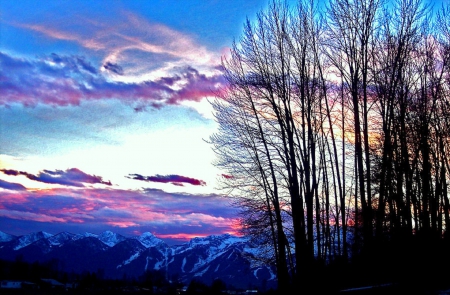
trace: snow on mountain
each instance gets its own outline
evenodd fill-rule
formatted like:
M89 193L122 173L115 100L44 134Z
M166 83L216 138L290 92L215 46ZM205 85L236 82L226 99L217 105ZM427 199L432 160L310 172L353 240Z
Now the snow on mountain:
M188 244L192 247L202 246L207 245L211 247L215 247L221 249L223 249L231 244L240 243L246 242L248 240L245 238L232 236L229 234L225 234L221 235L213 235L205 237L201 237L193 238Z
M54 235L45 232L39 231L41 232L33 233L19 237L17 244L14 248L14 250L18 250L31 244L41 239L47 239L53 236Z
M193 238L190 242L182 245L174 246L171 254L178 263L179 271L186 274L187 277L204 277L206 272L209 276L213 276L213 273L220 273L223 269L227 269L229 265L235 261L239 265L252 256L244 252L244 248L252 246L247 245L248 239L246 238L232 236L228 234L222 235L214 235L206 237ZM250 267L252 263L246 262L246 267ZM211 265L215 266L210 268ZM230 268L228 271L232 271Z
M144 247L148 248L152 247L165 245L165 241L164 243L161 239L159 239L149 232L146 232L141 235L137 237L135 237Z
M115 246L117 244L127 239L124 236L114 233L110 231L105 231L98 236L98 239L105 244L111 247Z
M176 251L178 253L192 249L203 249L209 257L213 258L225 250L230 246L237 247L241 246L243 249L248 240L245 238L232 236L229 234L222 235L213 235L205 237L200 237L194 238L187 244L181 245Z
M7 234L1 231L0 232L0 242L8 242L13 240L18 237L11 235Z
M80 239L83 238L87 237L91 237L98 238L99 236L95 234L87 232L86 232L83 234L78 235Z
M64 265L67 271L72 271L80 273L85 271L94 272L102 268L105 272L105 276L112 278L120 278L126 275L138 277L148 270L162 270L170 276L178 276L183 283L187 284L193 279L200 279L207 284L211 284L215 279L219 278L228 284L243 288L252 285L257 285L264 281L271 285L276 283L274 272L270 266L261 263L255 264L253 257L258 254L257 248L251 244L248 238L231 236L229 234L195 238L185 244L169 246L163 241L148 232L138 236L127 238L108 230L98 235L89 233L81 234L73 234L65 232L54 235L42 232L27 235L2 243L0 250L0 259L13 259L18 255L23 256L26 261L45 261L51 259L56 259ZM4 236L0 231L0 239Z
M123 262L123 265L127 265L128 264L139 257L140 252L137 252L134 254L128 259ZM120 266L116 267L119 268L119 267Z
M54 246L60 246L65 243L69 241L75 240L78 238L77 235L70 233L66 232L62 232L60 233L55 235L48 238L48 241Z

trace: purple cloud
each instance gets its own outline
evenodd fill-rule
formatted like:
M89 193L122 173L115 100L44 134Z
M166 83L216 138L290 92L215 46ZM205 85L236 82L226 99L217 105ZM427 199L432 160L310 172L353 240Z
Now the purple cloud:
M127 178L144 181L150 182L165 183L170 183L174 185L181 186L183 186L183 183L187 183L196 186L206 186L206 182L202 180L200 180L193 178L177 175L160 175L158 174L154 176L143 176L139 174L129 174L129 176L126 176Z
M202 74L197 70L191 67L187 67L184 73L182 73L182 77L189 82L175 94L169 101L170 104L176 104L181 101L183 97L189 97L198 102L201 98L205 97L205 93L209 93L209 95L214 95L221 91L221 87L225 86L225 79L220 75L209 77L204 74Z
M19 103L25 106L34 106L38 104L45 104L55 106L79 105L83 100L116 99L138 105L136 109L143 109L147 106L160 107L166 104L174 105L186 100L191 101L198 101L205 97L214 95L225 82L221 74L207 76L190 67L176 69L181 73L168 77L160 77L153 81L133 82L126 82L114 81L106 77L83 57L79 56L64 56L55 54L30 60L16 57L0 52L0 64L2 68L0 75L0 105L8 105L14 103ZM124 70L117 64L108 62L101 66L108 71L121 75ZM178 81L183 81L176 86L172 86Z
M74 55L68 56L63 56L53 53L48 56L41 59L43 60L52 63L57 66L62 68L64 67L69 69L73 72L78 73L85 71L92 74L97 74L97 70L90 62L86 61L85 57L81 56Z
M123 75L124 73L123 69L120 65L109 62L106 62L103 66L103 68L112 72L119 75Z
M26 190L26 188L22 185L18 183L13 183L5 181L0 179L0 188L2 188L10 190L21 191Z
M136 231L142 232L149 231L153 232L158 236L186 240L190 237L226 233L238 233L236 209L230 206L228 199L216 194L202 195L197 195L182 193L168 193L159 189L132 190L89 188L81 190L68 187L31 191L0 191L0 224L11 224L15 223L19 226L27 226L28 229L37 227L41 230L65 231L69 228L76 232L91 231L95 228L99 231L108 230L118 231L123 234L131 234Z
M57 170L53 171L49 170L45 170L41 171L38 175L31 174L23 171L19 171L11 169L0 169L0 171L7 175L15 176L22 175L26 177L31 180L51 184L57 184L78 187L84 187L83 183L96 184L102 184L110 186L112 185L110 181L103 181L102 177L98 176L92 175L87 174L80 170L76 168L72 168L64 171L62 170Z

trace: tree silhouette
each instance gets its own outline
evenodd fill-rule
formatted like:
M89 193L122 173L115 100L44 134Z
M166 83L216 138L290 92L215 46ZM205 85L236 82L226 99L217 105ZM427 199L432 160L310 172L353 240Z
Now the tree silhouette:
M448 193L449 172L450 24L448 7L443 7L435 18L431 9L421 0L380 1L376 0L331 0L321 12L313 1L300 1L294 9L284 2L272 1L267 9L259 13L255 22L246 21L241 39L232 46L230 57L222 62L228 85L212 103L220 130L209 139L217 156L216 165L226 173L221 186L241 210L243 231L270 248L277 267L279 287L288 289L290 284L316 288L311 284L315 269L319 271L322 265L342 261L363 265L363 261L377 265L398 265L407 260L404 248L413 247L417 257L426 257L428 250L420 251L423 242L440 243L445 236L450 219ZM362 272L367 280L382 276L366 267Z

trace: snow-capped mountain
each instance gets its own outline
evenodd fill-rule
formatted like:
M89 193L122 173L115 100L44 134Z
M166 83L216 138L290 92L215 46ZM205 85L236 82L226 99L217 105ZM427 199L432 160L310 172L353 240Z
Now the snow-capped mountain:
M148 232L146 232L141 235L137 237L133 237L136 239L145 247L147 248L159 246L167 246L163 240L159 239L152 234Z
M76 240L80 238L80 237L81 236L66 232L61 232L61 233L54 235L48 238L48 241L54 246L59 246L67 242L72 240Z
M15 247L14 245L14 250L18 250L27 246L39 240L43 239L47 239L53 236L54 235L44 232L40 231L40 232L28 234L20 237L16 240L14 240L16 243Z
M168 278L176 276L187 284L194 278L210 284L216 279L220 279L230 285L242 288L257 287L263 284L267 287L275 286L276 282L273 270L270 266L253 263L252 257L258 250L251 246L247 238L228 235L217 235L193 239L187 243L175 246L170 246L150 233L128 238L108 231L99 235L89 234L78 235L65 232L54 235L42 232L16 237L11 236L0 241L0 259L13 260L20 255L25 261L33 262L38 261L43 262L51 260L58 261L63 271L79 273L86 271L95 272L102 269L106 277L115 278L121 278L125 275L136 278L143 275L145 271L163 271Z
M98 235L92 233L86 232L85 233L78 235L76 235L80 238L91 237L98 238Z
M114 233L110 231L104 231L106 232L101 233L98 237L99 240L109 246L112 247L114 246L120 242L121 242L127 239L124 236Z
M13 240L17 238L16 236L10 235L5 233L1 231L0 232L0 243L4 242L8 242Z

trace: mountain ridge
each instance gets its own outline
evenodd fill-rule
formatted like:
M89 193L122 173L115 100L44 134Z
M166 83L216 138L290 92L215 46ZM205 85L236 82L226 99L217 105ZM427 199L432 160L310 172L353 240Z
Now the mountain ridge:
M0 231L0 259L7 260L13 260L17 257L31 263L35 262L58 261L60 268L65 271L77 273L102 271L107 278L140 277L147 271L163 271L167 278L177 277L182 283L187 285L193 279L199 280L210 285L214 280L219 279L230 285L238 288L271 287L276 287L276 281L273 266L254 263L255 253L259 252L256 246L252 245L247 237L239 237L228 234L194 238L185 243L169 246L162 240L148 232L135 236L127 237L108 231L97 235L89 233L79 234L64 232L53 235L43 232L32 233L21 236L12 236Z

